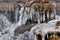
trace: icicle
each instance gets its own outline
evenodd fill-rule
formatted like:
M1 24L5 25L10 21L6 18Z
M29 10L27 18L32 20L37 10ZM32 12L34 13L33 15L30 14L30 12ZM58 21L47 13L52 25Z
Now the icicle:
M45 10L45 20L46 24L48 19L47 18L47 10Z
M42 13L41 17L42 15L42 24L43 22L43 18L44 20L43 15L43 9L41 15Z
M45 8L43 11L43 23L45 20Z
M56 17L55 18L56 15L56 9L54 9L54 20Z
M54 8L52 10L54 14L54 20L56 17L55 18L56 14L56 3L53 1L50 3L54 5Z
M30 6L30 11L29 11L31 19L32 21L33 11L32 13L33 9L32 10L31 12L31 8Z
M20 11L19 10L20 15L18 23L18 25L21 25L22 24L22 20L24 9L24 7L22 7Z
M48 10L47 12L47 16L48 20L50 20L49 17L50 17L49 13L50 14Z
M45 34L42 34L42 40L45 40Z
M47 33L47 37L48 39L48 35Z
M51 14L50 9L48 12L49 16L49 20L51 20Z
M37 16L38 24L40 24L40 17L39 12L37 12Z

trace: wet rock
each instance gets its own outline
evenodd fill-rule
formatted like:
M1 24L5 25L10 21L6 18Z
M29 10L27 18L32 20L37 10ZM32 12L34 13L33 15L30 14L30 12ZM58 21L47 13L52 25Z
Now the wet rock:
M26 31L30 31L30 29L36 24L31 25L33 24L30 24L26 25L21 26L23 27L18 27L15 31L15 35L18 35L24 33Z

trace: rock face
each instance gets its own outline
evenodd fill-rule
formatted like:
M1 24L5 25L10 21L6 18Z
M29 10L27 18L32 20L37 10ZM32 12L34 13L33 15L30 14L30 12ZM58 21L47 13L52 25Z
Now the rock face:
M5 2L3 1L9 2L13 2L17 0L0 0L0 2Z
M60 0L54 0L52 1L60 2Z
M58 21L56 25L56 26L60 26L60 21Z
M23 34L25 31L30 31L33 25L28 25L30 24L26 25L25 25L21 27L18 27L15 31L15 35Z

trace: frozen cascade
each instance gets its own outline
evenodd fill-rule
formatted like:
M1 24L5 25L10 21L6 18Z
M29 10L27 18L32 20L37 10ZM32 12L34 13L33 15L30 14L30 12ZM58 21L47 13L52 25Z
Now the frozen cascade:
M35 37L36 36L30 33L31 32L26 31L25 33L21 34L19 36L18 35L16 40L35 40L34 36Z
M40 24L35 25L31 30L31 31L33 33L35 32L36 34L41 34L42 37L42 40L45 40L45 36L47 34L48 31L52 31L52 29L54 29L55 28L55 25L51 25L49 23L48 24L44 23L40 25ZM54 32L55 30L53 30ZM49 26L47 27L47 26ZM47 29L46 29L47 28ZM35 31L34 30L35 30ZM41 31L41 32L40 32Z
M58 19L50 21L46 24L47 23L37 24L35 26L31 28L30 32L28 31L24 32L26 33L20 34L19 37L18 35L16 40L37 40L36 37L37 36L33 34L33 33L35 29L35 31L38 35L40 33L42 36L42 40L45 40L45 36L48 31L52 31L52 29L53 29L57 26L55 26L57 21L60 21L60 19ZM41 30L43 32L38 32ZM54 29L53 31L55 31ZM42 26L42 27L41 28L41 26ZM46 28L47 28L47 29L46 30Z
M31 31L30 31L30 34L29 34L29 32L25 32L26 33L20 34L17 38L17 40L21 39L20 40L37 40L35 36L33 33L34 32L34 29L36 33L39 34L40 32L39 32L41 30L42 32L41 32L41 35L42 35L42 40L45 40L44 36L45 37L46 34L48 31L52 31L52 29L54 29L53 31L55 31L55 27L57 27L55 26L57 21L59 21L60 19L59 19L60 17L59 18L57 18L58 16L56 17L57 19L54 19L55 20L49 21L47 24L46 23L41 24L40 23L35 25L34 27L32 27ZM55 16L56 16L56 9L54 9ZM38 18L38 22L41 22L39 21L40 19L39 19L39 14L37 18ZM30 37L34 36L34 38L32 39ZM27 33L28 37L25 37ZM23 18L25 18L23 17ZM26 19L26 20L28 20ZM48 28L46 29L46 28ZM31 34L31 35L30 34Z
M21 21L18 21L18 25L20 25L24 24L22 25L26 24L27 20L31 18L32 21L32 16L34 12L33 10L30 12L31 9L28 7L24 8L26 7L22 7L20 11L19 10L20 15L19 20Z
M27 19L30 19L28 18L30 16L30 18L32 17L31 15L33 14L29 14L25 12L28 10L29 13L29 8L26 8L25 10L23 6L19 12L20 13L19 21L17 23L12 23L7 19L7 17L2 14L0 15L0 19L2 19L2 21L5 26L3 26L3 29L1 29L2 31L0 32L0 40L14 40L14 32L17 27L21 26L21 25L24 25L26 23ZM24 12L24 13L23 13ZM33 13L33 12L32 12ZM24 16L23 16L24 15ZM6 27L5 27L6 26Z
M0 32L0 34L1 36L0 36L0 40L14 40L14 32L17 27L20 26L19 22L18 23L15 23L13 24L9 22L9 20L4 15L1 15L0 17L2 17L2 18L0 18L0 19L2 19L3 23L5 24L5 26L8 26L6 28L2 29L3 32ZM34 28L32 28L30 32L28 32L27 31L24 33L17 36L17 39L16 40L26 40L27 39L27 40L36 40L35 36L32 31L33 29L35 29L35 27ZM56 17L57 19L55 21L53 20L48 22L48 24L44 24L44 25L48 25L49 26L50 25L50 26L53 26L53 25L50 25L51 23L55 25L54 22L56 23L57 21L59 21L60 19L59 19L60 17L58 16ZM43 39L42 40L44 40L44 35L42 34L43 36L42 36ZM44 28L47 28L44 26ZM49 30L47 29L46 31ZM7 33L5 33L7 31ZM20 22L22 22L20 21ZM9 24L7 25L7 24ZM59 18L58 18L59 17ZM19 25L18 25L19 24ZM48 24L49 24L49 25ZM39 25L38 25L39 26ZM37 27L36 27L37 28ZM42 29L42 28L41 28ZM27 36L26 36L27 35Z
M20 27L22 25L26 24L26 21L31 18L32 21L32 17L34 15L34 9L28 7L25 8L25 7L22 7L21 10L19 11L20 16L19 16L19 21L17 23L12 23L7 19L7 17L2 14L2 15L0 15L0 18L2 21L4 25L3 28L1 27L1 31L0 31L0 40L36 40L36 36L33 34L33 30L36 29L36 28L39 29L39 30L36 30L37 33L40 33L38 32L41 29L43 30L41 34L42 34L42 40L44 40L44 36L45 36L45 34L43 34L43 31L45 32L47 32L47 30L49 30L50 27L53 26L52 29L50 29L51 31L53 28L55 28L55 25L57 21L60 21L60 17L56 15L56 9L54 9L54 12L56 16L56 19L55 20L50 21L46 24L45 22L44 25L43 24L40 25L40 19L42 20L41 18L39 18L39 15L37 13L38 17L37 17L38 18L38 22L39 24L37 24L34 27L33 26L30 32L26 31L26 32L17 36L17 39L14 39L14 32L17 27ZM46 26L49 26L49 27L47 27L48 29L46 29ZM44 15L43 15L44 20L43 21L45 20ZM44 29L46 29L46 31L44 31ZM42 26L41 28L40 26ZM31 12L30 11L31 11ZM29 12L30 12L30 13Z
M37 24L34 27L31 28L31 31L29 32L34 33L35 32L35 34L41 34L42 35L42 40L45 40L45 36L48 31L52 31L52 32L57 31L55 29L56 28L56 23L57 23L57 21L60 21L60 16L58 16L56 15L56 19L49 21L48 23ZM46 29L47 28L47 29ZM53 30L53 31L52 30Z
M0 16L0 20L1 18L4 25L3 28L1 26L1 32L0 30L1 37L0 35L0 40L8 40L8 36L9 36L8 32L11 24L5 16L1 15Z
M40 24L40 16L39 12L36 12L36 16L38 21L38 24Z
M4 25L5 26L1 27L0 31L1 29L0 34L0 40L13 40L12 36L13 38L14 36L14 32L17 27L21 25L16 25L19 23L16 23L12 24L7 18L7 17L2 14L1 16L0 14L0 18Z

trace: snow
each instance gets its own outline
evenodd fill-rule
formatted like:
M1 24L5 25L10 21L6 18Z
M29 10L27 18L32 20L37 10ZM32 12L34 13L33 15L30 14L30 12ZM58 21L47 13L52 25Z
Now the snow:
M29 7L27 7L25 8L23 7L21 8L21 10L19 11L20 16L19 16L19 21L17 23L12 23L7 19L7 17L2 14L0 15L1 24L4 24L2 26L0 26L0 40L36 40L36 37L35 34L41 34L42 35L42 40L44 40L44 37L46 33L47 33L48 31L52 31L53 33L54 31L59 31L59 29L55 30L57 21L60 21L60 16L58 16L56 15L56 19L52 20L47 23L40 23L40 21L39 21L40 19L39 19L39 14L37 14L37 17L38 18L37 21L38 21L38 24L36 24L35 26L31 28L31 30L30 31L27 31L22 34L19 34L18 36L14 36L14 32L16 28L21 27L21 25L23 25L26 24L26 21L31 18L32 21L32 16L35 14L36 15L34 12L35 12L33 8L30 9ZM34 32L36 33L34 34ZM4 26L2 27L2 26ZM55 10L56 11L56 10ZM29 13L30 12L30 13ZM55 12L56 13L56 12ZM45 19L45 18L44 18ZM53 30L53 31L52 30ZM15 38L16 38L16 39Z

